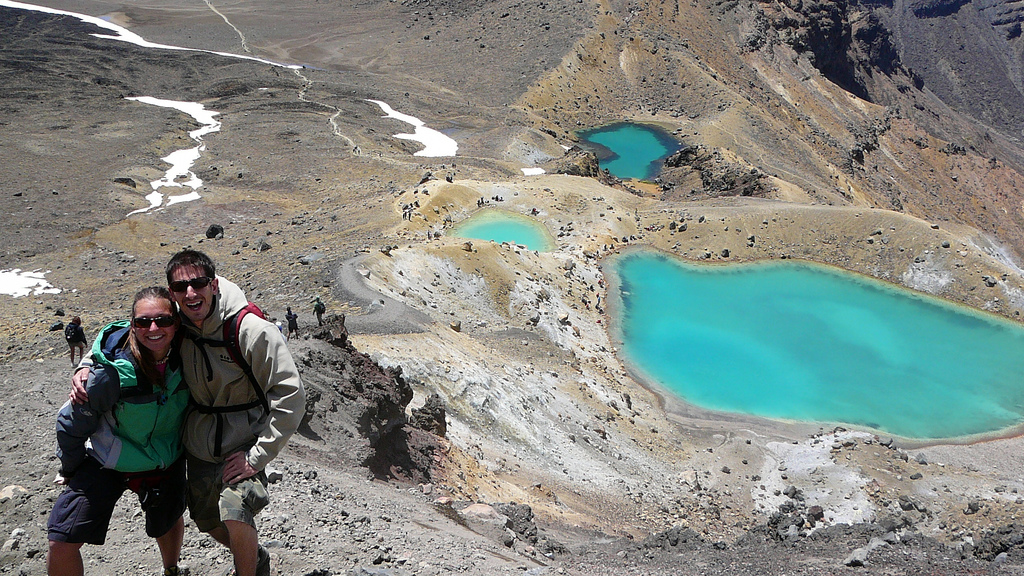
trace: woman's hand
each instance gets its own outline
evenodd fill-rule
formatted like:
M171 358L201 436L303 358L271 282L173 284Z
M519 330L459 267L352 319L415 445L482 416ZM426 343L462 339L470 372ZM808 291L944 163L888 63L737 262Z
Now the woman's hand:
M89 368L81 368L75 371L71 379L71 390L68 397L72 404L85 404L88 400L88 395L86 389L86 384L89 374Z

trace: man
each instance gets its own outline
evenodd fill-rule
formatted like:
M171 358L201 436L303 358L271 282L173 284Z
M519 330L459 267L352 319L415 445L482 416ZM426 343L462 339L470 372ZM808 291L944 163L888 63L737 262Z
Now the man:
M318 322L318 327L323 325L322 317L326 309L326 307L318 295L313 303L313 310Z
M298 315L292 311L290 307L287 307L287 309L285 317L287 321L288 325L288 332L287 337L289 340L292 336L299 337L298 329L299 330L297 322Z
M182 431L188 466L188 502L191 517L199 529L231 549L237 576L267 576L270 572L270 556L259 544L254 517L269 502L265 467L281 450L302 421L305 408L305 394L298 372L279 328L254 314L245 314L239 326L238 343L243 357L250 366L255 382L246 375L246 368L235 362L222 342L225 324L249 303L239 287L216 274L215 267L209 256L195 250L184 250L172 256L165 269L171 295L178 307L187 336L181 343L182 373L194 400ZM267 411L255 385L265 394Z

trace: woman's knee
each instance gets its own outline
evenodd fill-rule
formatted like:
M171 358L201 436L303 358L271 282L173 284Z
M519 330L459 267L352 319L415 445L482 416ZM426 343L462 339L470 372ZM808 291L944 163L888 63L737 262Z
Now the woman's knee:
M53 540L49 540L49 554L61 556L68 554L77 553L83 545L83 543L75 543Z

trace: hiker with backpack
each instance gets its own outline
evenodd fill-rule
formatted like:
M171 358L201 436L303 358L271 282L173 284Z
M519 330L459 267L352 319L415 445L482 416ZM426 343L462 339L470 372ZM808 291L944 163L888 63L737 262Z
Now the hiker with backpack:
M173 255L165 270L172 298L177 304L185 336L180 348L183 376L193 397L182 433L188 467L188 500L190 515L198 528L229 548L232 553L236 576L270 575L270 556L260 544L254 518L269 501L265 466L276 457L298 427L305 413L305 394L298 372L283 335L246 297L237 285L217 275L214 264L206 254L188 249Z
M185 488L185 463L181 432L189 401L189 392L182 380L177 338L180 323L169 292L163 287L149 287L136 293L130 319L111 323L102 330L91 350L92 367L87 372L88 404L66 403L57 414L57 453L61 466L56 482L65 486L49 515L47 569L51 576L80 576L85 572L80 548L85 544L103 545L115 506L127 488L136 492L145 515L146 534L156 539L166 576L177 576L184 532Z
M295 338L299 336L299 329L297 321L298 315L292 311L290 307L287 307L285 317L287 321L288 331L287 338L290 339L294 333Z
M322 326L323 322L322 318L325 311L326 311L326 306L318 295L313 302L313 310L317 320L318 326Z
M70 350L70 357L73 367L78 365L75 361L75 351L78 350L79 362L84 358L85 348L87 344L87 338L82 327L82 319L78 316L74 316L65 329L64 334Z

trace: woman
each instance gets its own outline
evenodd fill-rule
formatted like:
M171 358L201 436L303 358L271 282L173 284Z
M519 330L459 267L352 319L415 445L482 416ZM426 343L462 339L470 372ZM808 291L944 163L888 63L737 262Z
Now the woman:
M86 336L82 327L82 321L79 316L75 316L65 329L65 335L70 351L70 355L72 366L77 366L75 359L75 351L78 350L79 362L83 359L85 348L87 341Z
M185 474L181 429L188 403L188 390L181 377L177 335L180 323L167 288L149 287L136 294L132 307L131 320L114 322L105 327L95 341L91 352L93 364L86 386L88 401L84 404L64 404L57 418L58 456L62 465L56 481L67 486L56 501L48 522L49 551L47 561L49 575L80 576L85 572L80 550L83 543L103 544L115 504L127 488L137 493L146 517L146 533L157 541L166 575L177 575L184 530Z

